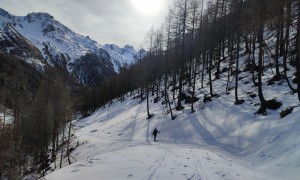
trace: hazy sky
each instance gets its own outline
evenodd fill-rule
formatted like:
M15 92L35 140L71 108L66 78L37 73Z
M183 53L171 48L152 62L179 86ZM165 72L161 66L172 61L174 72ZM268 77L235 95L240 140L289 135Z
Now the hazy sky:
M132 45L136 48L139 48L144 41L146 34L154 24L155 27L160 27L167 13L169 3L173 0L0 0L0 7L14 15L24 16L31 12L46 12L52 15L56 19L77 33L88 36L103 45L107 43L111 45L113 43L123 47L126 44Z

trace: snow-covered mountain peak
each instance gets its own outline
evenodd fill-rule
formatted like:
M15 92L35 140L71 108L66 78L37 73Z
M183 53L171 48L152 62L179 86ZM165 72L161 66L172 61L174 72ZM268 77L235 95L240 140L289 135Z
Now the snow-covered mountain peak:
M23 18L29 21L27 22L34 22L40 20L45 21L49 21L54 19L52 15L51 17L51 15L47 13L40 12L38 13L30 13L26 16Z
M104 47L106 49L108 49L122 53L127 52L132 52L136 53L135 49L132 47L134 46L126 45L122 48L117 45L113 44L105 44Z
M132 47L134 46L126 45L122 48L114 44L106 44L103 46L105 50L106 49L111 56L113 61L115 71L118 72L119 72L119 70L122 66L134 64L140 57L142 58L146 55L146 51L143 49L137 51ZM141 54L139 53L142 52Z
M113 44L108 44L103 46L86 36L76 33L58 21L54 19L54 17L47 13L30 13L25 16L15 16L0 8L0 44L6 44L5 41L11 41L11 32L15 32L16 36L19 34L37 47L48 64L52 66L63 66L70 73L75 73L81 83L86 84L90 82L96 83L100 79L100 76L107 78L110 75L115 72L119 72L119 69L126 64L131 64L136 62L137 58L137 53L132 46L127 45L122 48ZM11 45L9 49L4 47L2 51L7 52L5 53L13 52ZM95 78L95 73L100 75L99 76L98 80L90 80ZM86 69L79 68L86 65ZM89 71L98 71L93 73ZM12 44L16 44L12 40Z
M127 45L125 45L123 49L130 50L130 51L134 51L134 50L133 46Z

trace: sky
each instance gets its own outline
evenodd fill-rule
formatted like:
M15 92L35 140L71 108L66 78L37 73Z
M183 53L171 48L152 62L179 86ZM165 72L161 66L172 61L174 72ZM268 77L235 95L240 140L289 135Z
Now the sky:
M85 36L88 36L102 45L107 44L116 44L122 47L127 44L134 46L135 49L139 49L144 44L146 35L147 33L153 26L159 28L163 22L168 11L168 7L172 0L47 0L0 0L0 7L7 11L11 14L20 16L24 16L32 12L46 12L52 15L57 20L71 29L75 32Z

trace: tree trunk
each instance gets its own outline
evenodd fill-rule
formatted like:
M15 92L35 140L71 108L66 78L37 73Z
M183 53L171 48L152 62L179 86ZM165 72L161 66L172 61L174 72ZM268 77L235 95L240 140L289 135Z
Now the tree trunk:
M3 123L3 136L5 132L6 116L6 108L4 106L4 110Z
M252 81L255 87L257 84L257 83L255 79L255 75L256 63L255 57L256 49L256 34L257 33L253 32L252 43L253 43L252 48L252 52L251 67L251 73Z
M220 43L219 44L220 39L216 39L221 37L215 37L215 34L217 30L217 18L218 14L219 4L220 3L219 0L217 0L216 3L216 7L214 17L213 32L213 36L214 38L212 39L213 43L217 43L216 47L217 48L213 51L217 53L216 57L215 58L217 59L216 63L213 64L216 64L216 68L215 79L219 79L220 77L220 66L221 56L220 52L221 54L221 49L219 45Z
M239 78L238 80L239 76L239 61L240 53L239 55L240 47L240 28L239 30L240 26L240 7L238 7L238 13L237 28L236 26L237 30L237 47L236 54L237 52L236 57L236 66L235 83L235 104L239 104L241 103L239 99L238 98L238 84ZM248 46L247 44L246 46Z
M140 92L140 102L144 101L143 100L143 87L141 85Z
M216 52L217 50L217 63L215 77L217 79L221 78L220 77L220 71L221 57L221 43L218 43L217 48Z
M149 120L151 117L151 115L149 111L149 86L147 83L146 87L147 91L146 93L147 101L147 114Z
M70 119L69 124L68 134L67 147L67 154L69 166L71 164L70 155L71 151L70 153L70 147L69 149L70 143L71 133L71 129L72 125L71 127L72 124Z
M297 22L298 20L297 29L297 45L296 43L297 49L297 63L296 67L297 73L297 87L298 99L300 102L300 43L299 45L300 41L300 0L298 0L298 15Z
M178 86L179 91L177 105L176 109L179 110L181 110L183 108L181 102L183 98L182 99L183 82L184 75L185 53L185 36L186 26L187 8L187 0L185 0L184 3L183 21L182 24L183 24L182 35L181 51L180 66L180 71L179 84L179 88Z
M213 54L213 47L211 47L209 51L210 51L209 64L208 70L209 76L209 82L210 92L210 96L212 97L214 96L213 92L212 81L212 68Z
M52 139L52 158L51 156L52 161L54 164L54 170L56 167L56 144L55 139L56 141L56 135L55 130L53 130Z
M190 57L189 62L190 60L189 69L189 87L193 86L192 85L191 79L192 79L193 68L194 51L194 47L195 35L195 30L196 18L197 4L194 4L192 8L193 8L192 19L192 24L191 41L191 46Z
M197 61L196 59L194 64L193 71L193 77L194 75L193 80L192 90L191 105L191 111L193 114L194 110L194 106L195 92L196 78L196 76L197 72L196 74L197 65Z
M159 79L156 85L156 90L157 94L156 92L156 98L158 102L159 95L160 83L160 79Z
M283 31L284 33L284 20L283 15L284 17L284 13L283 4L282 7L280 9L279 15L280 31L281 32L280 35L280 57L282 57L285 53L285 46L284 35ZM281 1L280 2L282 5Z
M165 77L165 101L167 105L168 107L169 105L169 109L171 116L172 120L176 119L175 118L173 115L172 109L169 99L168 90L167 86L168 82L168 75L166 72Z
M228 72L227 77L226 90L226 94L229 94L229 91L230 87L229 89L230 81L230 76L232 72L233 56L233 49L234 51L233 42L233 37L231 37L230 40L228 40L229 61Z
M17 120L18 122L17 117L17 97L15 97L14 100L14 108L13 113L14 111L14 116L13 131L13 135L14 137L17 131Z
M250 46L249 48L250 45L249 40L247 35L242 36L244 37L245 45L246 51L245 52L246 54L250 52Z
M152 84L151 92L151 96L154 96L155 86L155 84Z
M238 82L239 78L238 80L239 76L239 57L240 41L240 36L238 32L237 35L237 47L236 54L237 52L236 57L237 55L236 60L236 69L235 73L236 71L235 78L235 103L238 104L239 104L238 93Z
M204 51L203 58L202 66L201 77L201 88L204 88L204 81L205 67L207 57L205 52Z
M60 166L58 167L62 168L63 152L64 148L63 149L64 145L63 147L65 132L65 127L63 127L62 136L62 143L61 141L62 145L61 148L60 161Z
M225 18L227 15L227 8L225 4L224 9L224 16L223 20L224 18L223 23L223 32L224 32L222 40L222 52L223 60L225 60L225 45L226 41L225 38L226 24L226 18ZM224 0L223 0L223 4L224 2Z
M181 102L183 98L182 98L183 78L184 70L184 66L183 63L180 69L179 81L178 90L178 97L176 109L179 110L181 110L183 108Z
M264 67L263 66L263 59L264 53L263 49L265 48L264 45L265 47L263 36L264 29L264 25L263 10L261 10L261 13L259 19L258 35L259 49L259 56L258 73L258 93L261 104L261 106L263 109L267 108L267 102L264 97L262 89L262 75Z
M286 23L285 40L285 47L283 57L284 72L285 78L289 87L294 93L298 91L297 90L293 88L288 78L287 73L287 61L289 50L289 40L291 21L291 3L288 3L287 8L287 14Z
M280 40L280 36L281 32L280 29L280 25L281 21L280 23L278 18L278 22L276 24L277 29L276 34L275 50L275 54L274 58L275 64L275 68L276 72L275 76L278 77L280 76L279 65L279 56ZM280 14L277 16L281 16ZM280 13L279 11L278 13Z
M173 81L172 79L173 83L173 87L172 94L173 101L175 101L175 93L177 81L176 75L176 71L174 69L173 72Z

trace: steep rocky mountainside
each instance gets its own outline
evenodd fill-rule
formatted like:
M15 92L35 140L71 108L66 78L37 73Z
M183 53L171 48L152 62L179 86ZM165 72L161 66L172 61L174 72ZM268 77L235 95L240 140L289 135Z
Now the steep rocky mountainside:
M126 64L130 64L135 63L138 58L145 56L145 50L136 51L132 46L127 45L123 48L121 48L116 45L111 44L101 45L87 36L83 36L76 33L56 20L50 15L46 13L31 13L25 16L15 16L10 14L4 10L0 8L0 50L2 53L14 55L20 57L25 61L40 70L43 70L46 65L63 68L71 74L75 76L77 80L80 84L89 85L97 84L103 80L116 73L118 73L119 69Z

